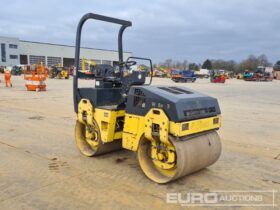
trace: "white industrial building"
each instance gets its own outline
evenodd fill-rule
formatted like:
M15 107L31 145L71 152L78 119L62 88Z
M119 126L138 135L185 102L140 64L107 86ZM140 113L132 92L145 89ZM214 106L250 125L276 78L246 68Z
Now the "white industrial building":
M24 41L17 38L7 37L0 37L0 66L12 66L17 65L45 63L48 66L55 64L60 64L63 66L69 66L74 64L75 47L73 46L45 43L28 41ZM80 54L80 58L83 58L93 60L99 64L111 64L115 61L118 61L118 51L100 49L88 48L81 48ZM128 52L124 52L124 59L125 59L133 54Z

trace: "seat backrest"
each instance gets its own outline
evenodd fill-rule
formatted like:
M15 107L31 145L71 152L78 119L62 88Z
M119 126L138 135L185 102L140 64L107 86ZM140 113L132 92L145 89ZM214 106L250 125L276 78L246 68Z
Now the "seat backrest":
M113 66L106 64L99 64L94 67L95 75L95 77L99 78L114 77L115 75Z
M146 74L146 72L142 71L131 71L133 72L129 75L128 80L129 86L136 85L141 85L145 84Z

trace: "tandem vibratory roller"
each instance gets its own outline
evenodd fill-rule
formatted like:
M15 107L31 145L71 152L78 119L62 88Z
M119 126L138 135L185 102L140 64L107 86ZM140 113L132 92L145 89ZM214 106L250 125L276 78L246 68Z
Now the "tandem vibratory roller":
M77 114L77 118L75 131L76 143L81 153L87 156L94 156L115 151L123 148L136 152L141 169L148 178L157 183L166 183L200 170L211 165L217 161L221 153L221 143L217 131L221 125L221 113L217 99L210 97L187 88L172 86L152 86L153 67L151 59L136 57L130 57L124 60L123 55L122 37L124 30L133 24L129 21L88 13L82 17L78 25L76 37L75 62L73 85L74 109ZM111 65L98 63L95 67L95 87L78 87L78 74L80 59L80 45L82 28L85 22L90 19L121 25L118 34L118 51L119 61ZM149 63L149 72L132 68L142 61ZM146 85L146 79L149 75L150 78Z

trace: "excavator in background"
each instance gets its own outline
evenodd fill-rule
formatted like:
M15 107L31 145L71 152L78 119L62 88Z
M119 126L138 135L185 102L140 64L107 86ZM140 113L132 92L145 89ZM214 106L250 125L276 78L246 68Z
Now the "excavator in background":
M50 78L65 79L69 79L69 71L60 65L59 64L57 65L53 65L49 68L48 77Z
M166 78L171 78L171 73L173 70L172 68L172 70L169 68L163 67L159 67L160 70L164 73Z
M153 77L167 78L171 78L171 73L173 70L174 69L158 66L154 67L154 69Z
M151 59L135 57L129 57L124 61L122 39L123 33L126 28L132 26L132 22L101 15L89 13L82 17L77 27L75 53L75 67L73 79L73 90L74 110L77 115L75 131L76 139L76 144L81 153L86 156L96 156L115 151L122 148L136 152L141 169L148 178L157 183L167 183L189 174L196 172L215 163L221 154L221 143L217 131L221 125L221 112L217 99L184 87L168 86L152 86L153 68ZM88 87L79 87L79 75L81 34L84 23L91 19L120 25L118 36L118 53L119 61L115 65L101 64L96 65L95 85ZM151 76L146 84L146 72L137 70L131 71L132 67L145 60L149 62Z
M88 79L94 79L95 77L96 72L95 71L96 62L93 60L83 58L82 61L82 68L78 71L79 77L79 78Z
M167 76L168 75L164 72L156 68L157 69L154 69L153 73L153 77L166 78Z

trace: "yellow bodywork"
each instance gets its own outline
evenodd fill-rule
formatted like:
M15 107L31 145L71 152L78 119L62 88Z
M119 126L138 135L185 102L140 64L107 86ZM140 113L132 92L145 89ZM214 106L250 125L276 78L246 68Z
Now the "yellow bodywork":
M122 137L122 131L115 132L116 128L116 122L117 118L122 117L124 117L125 113L125 111L123 110L115 111L102 109L96 108L93 116L97 123L100 129L101 134L101 138L103 142L111 142L114 140L123 138Z
M122 131L115 132L116 128L116 122L117 118L122 117L124 117L126 111L122 110L117 110L119 111L97 108L93 109L93 107L88 99L82 99L79 104L78 111L78 121L85 124L90 124L88 125L94 126L93 118L96 121L100 130L102 142L107 143L107 142L111 142L117 139L121 139L122 137ZM84 116L86 116L86 119L84 119Z
M62 70L60 73L62 78L64 78L65 79L69 77L68 71L66 70Z
M243 75L244 74L240 73L237 75L237 79L243 79Z
M176 137L181 137L198 133L210 130L218 129L221 125L221 116L218 116L195 120L177 123L169 120L167 116L162 109L152 108L145 116L141 116L125 113L125 110L106 109L101 107L93 109L93 107L88 99L82 99L79 104L78 111L78 121L84 124L94 126L93 118L97 123L101 134L101 138L103 143L111 142L118 139L122 139L122 147L129 150L137 151L140 140L142 136L149 140L154 144L157 140L154 137L153 126L158 126L158 139L172 152L174 148L170 142L168 136L170 134ZM124 125L123 130L116 132L117 128L117 118L124 118ZM169 154L172 160L173 159L172 154ZM152 155L153 157L153 150Z
M144 132L145 124L145 118L141 116L129 114L125 114L125 121L122 138L122 147L127 149L130 150L135 151L137 150L140 139L142 136Z
M86 73L91 73L90 71L91 67L96 65L96 62L93 60L83 58L82 61L82 69L79 71Z
M192 120L187 122L183 122L177 123L170 121L169 128L169 133L173 135L173 136L180 137L193 134L198 133L209 130L218 129L220 126L221 128L221 116L214 116L216 117L203 118L205 119Z
M168 135L171 134L176 137L180 137L193 134L198 133L209 130L218 129L221 125L221 116L218 116L202 119L185 122L176 123L172 121L169 121L163 110L159 109L151 109L146 116L142 116L127 114L125 114L125 122L123 134L123 147L130 150L137 151L138 146L140 138L144 133L146 138L152 140L151 124L154 123L161 125L160 138L162 142L168 143ZM156 110L159 111L161 115L155 115L152 113Z

